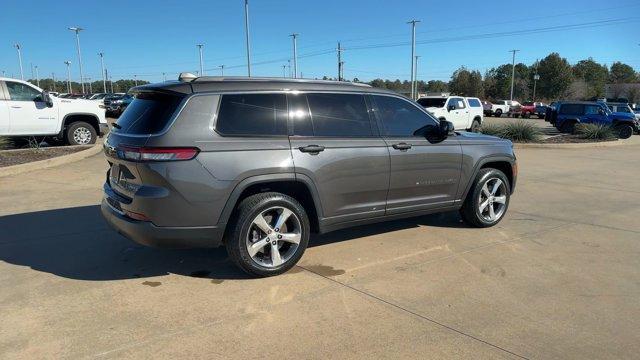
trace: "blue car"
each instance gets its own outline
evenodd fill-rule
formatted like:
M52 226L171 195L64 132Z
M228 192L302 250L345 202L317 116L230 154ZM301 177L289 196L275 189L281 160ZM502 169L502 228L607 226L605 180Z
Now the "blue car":
M564 101L560 101L555 103L553 108L550 109L550 117L549 121L559 130L564 133L574 133L576 125L580 123L591 123L613 127L621 139L625 139L640 131L640 124L633 114L621 113L613 113L605 104L596 102Z

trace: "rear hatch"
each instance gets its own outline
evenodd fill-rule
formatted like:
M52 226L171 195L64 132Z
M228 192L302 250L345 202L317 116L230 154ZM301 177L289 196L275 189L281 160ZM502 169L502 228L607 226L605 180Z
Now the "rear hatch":
M113 126L109 135L104 144L104 152L111 168L107 171L105 190L108 196L107 200L112 207L122 211L120 202L128 205L136 192L144 183L144 167L146 162L153 161L171 161L189 155L182 149L172 149L144 148L150 136L164 132L167 128L177 112L184 95L180 94L149 91L136 93L135 98Z

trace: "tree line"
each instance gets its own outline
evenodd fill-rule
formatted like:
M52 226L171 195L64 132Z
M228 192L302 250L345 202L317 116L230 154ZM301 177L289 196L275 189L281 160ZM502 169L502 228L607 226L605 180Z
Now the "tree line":
M591 58L579 61L573 65L555 52L530 65L519 63L515 65L514 88L514 98L522 101L533 100L535 82L535 101L546 100L567 99L582 100L605 97L605 84L619 85L640 82L640 73L636 72L630 65L619 62L615 62L610 66L596 62ZM486 71L484 77L478 70L470 70L463 66L454 71L449 82L434 80L417 82L418 92L449 92L464 96L469 96L492 100L510 98L512 64L504 64ZM410 92L410 81L376 79L368 83L371 85L403 93ZM629 91L628 96L631 102L640 101L640 93L636 91ZM539 80L533 80L537 73Z
M141 85L148 84L148 81L131 79L121 79L113 82L109 81L106 82L107 92L110 93L113 85L113 92L117 93L118 92L126 93L128 90L136 85ZM39 87L45 90L52 91L56 91L62 93L68 93L67 81L61 81L56 79L55 84L52 78L39 79ZM103 93L103 81L99 81L94 81L85 83L85 93ZM72 93L82 93L81 84L78 82L72 81L70 84ZM37 81L34 79L27 80L33 84L37 85Z

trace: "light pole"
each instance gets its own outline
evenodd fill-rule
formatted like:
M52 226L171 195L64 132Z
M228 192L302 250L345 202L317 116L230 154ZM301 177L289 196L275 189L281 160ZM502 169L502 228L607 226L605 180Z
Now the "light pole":
M75 32L76 36L76 41L78 57L79 65L81 88L83 95L85 91L83 79L83 73L82 62L80 45L79 34L80 31L84 30L83 28L79 27L69 27L68 29Z
M249 7L248 0L245 0L245 25L246 43L247 61L247 65L248 77L251 77L251 59L250 44L249 23Z
M24 77L22 61L21 50L21 45L17 43L13 46L16 48L18 56L20 71L21 80L25 81L24 80Z
M64 61L67 67L67 92L69 93L73 92L71 90L70 73L70 67L71 61Z
M288 74L290 78L292 77L291 68L291 60L289 59L287 60Z
M417 99L418 95L417 82L418 72L418 59L422 56L416 55L415 56L415 74L414 91Z
M204 76L203 59L203 44L197 44L196 46L198 47L199 51L200 70L200 76Z
M414 67L415 45L415 30L416 24L420 22L421 21L417 20L413 19L413 20L407 22L407 24L411 24L412 26L412 35L411 46L412 46L411 53L411 99L415 99L414 87L415 65Z
M219 66L221 71L221 76L224 76L224 69L225 65L223 64Z
M163 82L166 82L166 73L164 72L162 73L163 77Z
M36 64L35 69L36 84L39 88L40 87L39 80L38 70L38 66Z
M343 79L343 67L344 63L342 60L342 53L343 49L341 48L341 44L342 43L338 42L337 54L338 58L338 81L342 81Z
M134 82L135 86L138 86L137 79L137 75L134 75Z
M513 101L514 86L515 68L515 56L516 52L521 51L519 50L514 49L509 51L512 52L512 66L511 85L510 96L510 100Z
M88 82L89 86L89 93L91 94L93 93L92 89L92 85L91 78L89 77L87 77L84 79Z
M105 71L103 58L104 54L103 52L99 52L98 54L100 58L102 75L103 79L103 92L105 93L107 92L106 83L106 76Z
M283 71L283 78L284 78L288 77L286 75L286 69L287 65L285 64L282 65Z
M292 37L293 41L293 57L294 65L293 69L294 69L293 77L296 78L298 77L297 58L297 37L300 35L296 33L294 33L290 35Z

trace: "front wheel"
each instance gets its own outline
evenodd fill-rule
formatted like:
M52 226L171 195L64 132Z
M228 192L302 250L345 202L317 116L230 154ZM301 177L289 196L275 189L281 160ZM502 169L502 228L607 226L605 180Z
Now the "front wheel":
M65 137L66 142L70 145L85 145L94 144L96 141L97 133L94 127L86 122L79 121L73 123L69 125L66 132Z
M495 117L501 117L502 115L502 111L501 109L497 109L495 112Z
M470 128L469 129L470 132L474 132L475 133L479 132L480 128L480 123L476 120L475 119L472 123Z
M475 227L490 227L496 225L504 216L507 210L510 199L510 188L509 181L504 173L499 170L491 168L487 168L481 170L478 174L471 189L470 190L460 211L463 220L468 224Z
M293 198L285 194L273 192L268 192L250 196L243 200L239 205L225 241L225 245L230 256L234 263L244 271L255 276L264 277L284 273L295 265L303 255L308 243L310 232L310 226L307 214L301 204Z
M626 139L632 136L634 131L633 127L631 125L625 124L620 124L615 127L615 128L618 133L618 137L621 139Z

